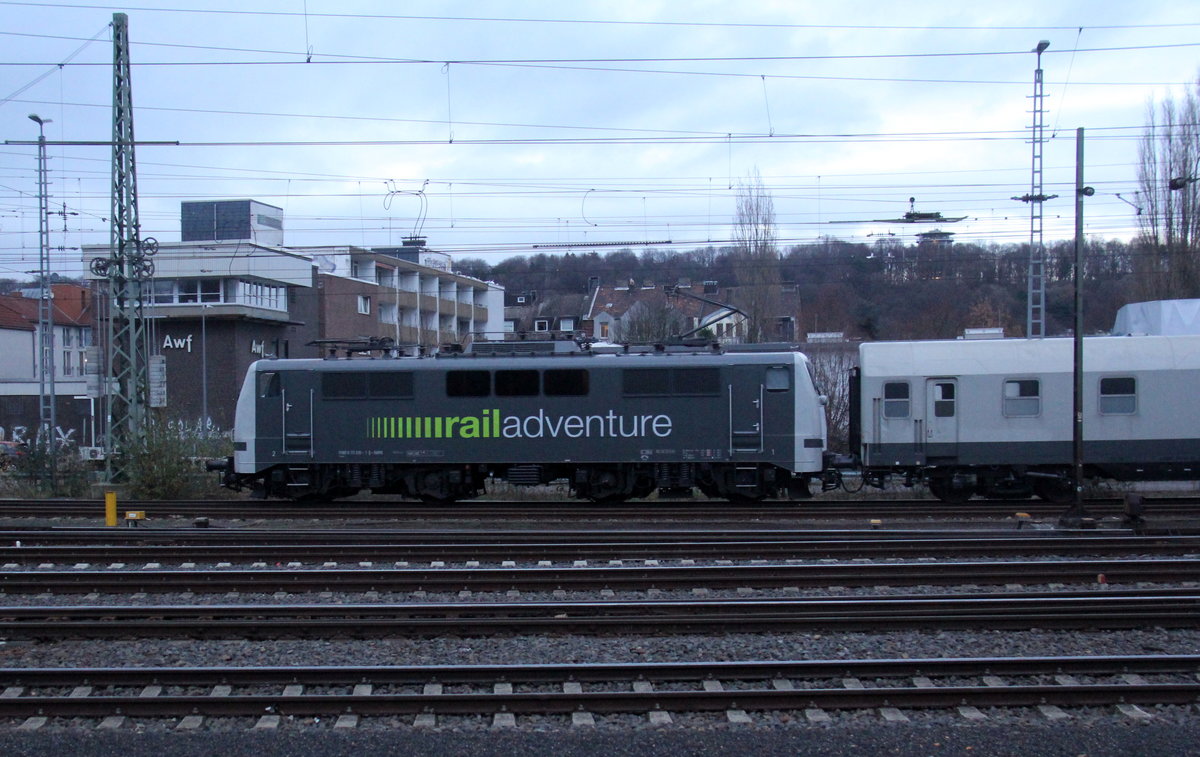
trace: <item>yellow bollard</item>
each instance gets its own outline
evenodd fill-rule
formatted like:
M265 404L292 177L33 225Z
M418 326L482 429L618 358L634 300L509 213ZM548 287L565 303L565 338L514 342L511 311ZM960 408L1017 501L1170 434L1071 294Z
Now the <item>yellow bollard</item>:
M113 527L117 526L117 494L113 491L109 491L105 493L105 518L106 526Z

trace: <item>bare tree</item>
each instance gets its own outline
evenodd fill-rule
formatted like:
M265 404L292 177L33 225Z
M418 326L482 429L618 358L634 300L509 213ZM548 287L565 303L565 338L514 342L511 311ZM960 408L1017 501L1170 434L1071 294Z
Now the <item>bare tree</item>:
M621 318L619 325L614 331L613 340L617 342L648 344L663 342L672 336L682 333L687 319L666 301L665 296L656 298L640 300L632 305Z
M1200 78L1179 103L1170 98L1156 105L1152 101L1148 107L1148 122L1139 150L1138 176L1140 188L1139 247L1134 256L1137 295L1143 299L1190 298L1200 296L1200 263L1197 259L1197 246L1200 241L1200 197L1195 180L1200 174Z
M746 335L746 342L761 342L775 339L774 324L780 313L780 282L779 257L776 245L776 230L772 196L766 190L756 168L744 182L739 182L734 227L734 256L736 260L739 287L738 304L749 317Z
M849 342L834 342L830 343L810 343L804 352L810 360L818 390L826 396L827 427L829 448L839 452L849 452L849 432L850 398L849 393L850 371L857 363L857 344Z

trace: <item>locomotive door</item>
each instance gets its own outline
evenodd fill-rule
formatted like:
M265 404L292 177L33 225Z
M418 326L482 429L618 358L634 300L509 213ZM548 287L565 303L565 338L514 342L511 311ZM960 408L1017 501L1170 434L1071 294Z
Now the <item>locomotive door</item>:
M760 366L732 366L732 382L729 386L729 413L730 449L732 453L760 453L763 449L763 432L764 390Z
M925 445L927 458L956 458L958 438L957 383L956 379L940 378L926 380Z
M282 380L282 388L280 394L280 410L283 433L283 448L285 454L289 455L313 457L313 414L315 398L315 375L308 371L285 371L280 373Z

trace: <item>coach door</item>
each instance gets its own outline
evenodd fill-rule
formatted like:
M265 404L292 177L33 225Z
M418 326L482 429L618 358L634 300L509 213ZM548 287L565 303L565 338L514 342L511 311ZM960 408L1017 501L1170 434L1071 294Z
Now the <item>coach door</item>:
M283 433L283 450L286 455L300 457L313 457L313 431L315 395L314 373L309 371L281 371L280 375L282 379L282 387L280 397L280 414Z
M763 448L763 436L764 392L761 366L733 366L731 383L728 389L729 395L730 449L733 454L742 453L760 453Z
M925 448L926 458L957 458L958 433L957 380L949 378L940 378L926 380Z

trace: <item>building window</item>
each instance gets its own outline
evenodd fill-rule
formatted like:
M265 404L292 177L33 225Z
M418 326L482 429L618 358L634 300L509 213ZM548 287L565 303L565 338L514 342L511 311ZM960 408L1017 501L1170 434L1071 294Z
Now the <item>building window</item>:
M606 322L602 322L599 324L600 328L600 338L606 341L609 337L610 331L610 324Z
M908 382L889 382L884 384L883 418L907 418L910 414L910 388Z
M1004 415L1008 417L1032 417L1040 414L1040 381L1036 379L1017 379L1004 381Z
M549 331L549 320L545 319L536 319L534 323L534 328L535 332L545 332Z
M73 357L73 351L63 351L63 376L74 376Z
M381 323L390 324L395 324L397 321L397 306L393 303L380 303L379 310L379 319Z
M504 333L514 333L516 330L516 325L515 321L511 320L505 320L504 325Z
M68 327L62 329L62 346L71 348L73 339L73 333L74 329Z
M371 300L370 296L364 295L359 295L357 299L358 305L358 313L363 314L371 314Z
M176 282L178 297L177 301L182 304L209 303L218 303L222 301L221 290L221 281L217 279L186 279ZM155 296L155 302L170 302L168 290L160 291L156 285ZM171 282L161 282L169 286Z
M1109 377L1100 379L1099 410L1101 414L1132 414L1136 412L1136 379L1132 377Z
M575 319L570 317L565 317L560 319L559 329L563 331L573 331L575 328Z

